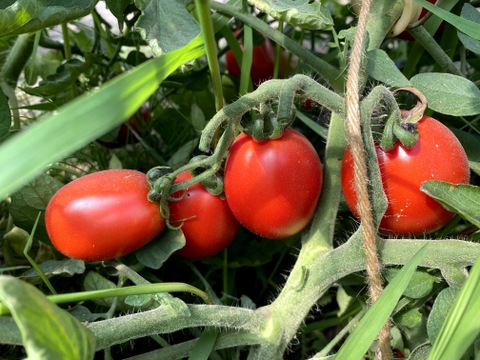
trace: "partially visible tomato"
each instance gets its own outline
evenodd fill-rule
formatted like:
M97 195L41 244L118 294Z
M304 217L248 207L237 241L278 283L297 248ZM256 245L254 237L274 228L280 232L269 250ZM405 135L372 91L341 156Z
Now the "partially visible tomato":
M304 135L293 129L286 129L280 139L255 142L252 137L243 133L239 135L232 145L226 162L224 187L227 201L233 213L242 225L251 231L265 238L280 239L294 235L303 229L311 220L316 209L321 190L323 180L322 165L318 155L313 146Z
M265 37L261 45L254 46L252 54L252 64L250 72L252 83L256 86L265 81L273 78L275 61L275 49L269 38ZM226 67L231 76L235 77L239 77L241 73L241 69L237 62L233 52L230 49L226 54ZM289 67L287 54L282 50L280 53L280 58L279 77L283 78L289 75L290 70Z
M180 257L186 259L194 260L206 258L214 255L226 248L233 240L240 226L238 222L230 210L226 201L218 196L214 195L209 192L200 184L195 184L190 186L186 189L172 194L173 197L179 198L182 200L169 202L170 212L170 221L173 226L180 226L184 234L186 241L186 245L175 253ZM177 176L175 182L178 183L191 179L190 171L185 171Z
M420 185L424 182L430 180L440 180L460 184L469 182L470 176L468 161L464 150L455 135L445 126L433 118L425 116L418 122L418 130L419 138L415 146L406 149L401 143L397 143L391 151L385 152L377 145L376 151L384 189L388 200L388 207L380 225L380 231L385 234L402 235L419 235L432 232L444 226L453 218L454 214L448 211L439 203L420 190ZM349 148L343 158L341 174L342 189L347 203L351 211L358 217L356 209L357 198L355 188L353 170L353 158Z
M145 133L147 128L148 128L148 124L151 120L151 116L148 107L143 106L124 123L99 139L98 140L99 143L109 148L115 148L122 147L128 144L132 144L138 142L138 140L135 136L131 130L132 129L141 135Z
M135 170L107 170L90 174L77 179L62 187L52 198L47 207L45 217L47 231L52 243L58 251L69 257L90 261L108 260L126 255L140 248L156 237L164 228L165 222L160 214L159 205L147 199L149 188L145 174Z

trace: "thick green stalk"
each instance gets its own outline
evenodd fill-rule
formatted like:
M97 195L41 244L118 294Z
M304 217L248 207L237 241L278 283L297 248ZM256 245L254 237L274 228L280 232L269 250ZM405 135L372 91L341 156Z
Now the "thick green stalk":
M217 55L217 47L215 39L215 32L212 20L210 6L210 0L195 0L199 22L201 27L209 67L212 80L215 99L216 112L223 108L223 94L219 63Z
M356 232L346 243L330 251L309 255L306 247L300 253L296 268L305 268L292 275L287 282L289 289L283 292L275 302L268 306L254 310L234 307L211 305L188 305L192 316L181 316L164 305L156 309L92 323L86 325L96 334L98 350L133 339L160 333L168 333L183 329L202 326L214 326L221 329L235 330L249 333L258 338L257 343L262 344L270 343L273 349L281 344L272 340L280 340L283 347L289 342L313 304L335 283L348 275L365 270L365 257L362 249L360 232ZM379 250L384 266L402 265L409 261L412 255L428 244L427 250L419 266L429 268L439 269L446 278L452 280L451 274L465 273L465 268L472 265L480 254L480 244L458 240L385 239L380 244ZM0 344L22 345L21 335L12 318L8 316L0 316ZM462 282L449 282L451 286L459 287Z

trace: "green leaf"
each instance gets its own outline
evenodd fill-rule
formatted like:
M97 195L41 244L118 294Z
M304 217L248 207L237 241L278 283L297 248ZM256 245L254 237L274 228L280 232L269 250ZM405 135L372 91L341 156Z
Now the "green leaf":
M115 289L116 287L115 283L112 282L101 275L95 272L91 271L92 272L88 272L84 280L83 285L85 291L89 291L109 289ZM91 300L95 302L95 303L101 306L108 307L112 306L113 298L97 298Z
M435 342L440 332L442 326L447 316L448 311L451 307L453 303L455 298L458 294L460 290L453 288L446 288L439 293L436 298L429 315L427 322L427 330L429 339L432 344Z
M396 315L395 314L394 321L396 325L413 329L417 328L422 322L422 315L419 310L418 308L414 308L404 311L400 312L400 313Z
M173 231L165 231L157 238L135 252L135 256L139 262L148 267L154 269L159 269L168 258L176 251L185 246L185 238L181 230L177 230Z
M446 319L434 343L429 359L443 360L460 358L474 341L480 333L480 256L473 266L465 283L456 297L451 308L448 312Z
M408 360L426 360L431 350L431 345L428 343L424 344L422 344L417 347L413 350L408 358Z
M415 299L419 299L424 297L428 295L432 290L434 285L438 280L438 278L429 274L429 273L423 270L419 270L414 273L410 282L403 295ZM384 273L385 278L390 281L397 275L400 270L398 269L387 269Z
M432 4L425 0L414 0L423 7L437 16L443 19L455 27L460 31L473 38L480 41L480 27L475 22L462 18L447 11L439 7Z
M21 228L30 232L34 225L39 212L43 213L35 232L35 237L48 243L50 242L45 225L44 214L51 197L64 185L54 178L46 174L42 174L29 184L11 196L11 202L9 207L10 213L16 225Z
M64 23L68 21L88 15L93 9L98 0L38 0L34 1L28 0L19 0L15 1L8 1L7 4L0 4L0 37L8 36L32 32Z
M119 29L122 30L123 28L124 18L123 16L126 9L132 2L132 0L106 0L106 4L108 8L116 18L118 22Z
M7 138L9 136L9 132L11 125L11 114L8 99L0 89L0 142Z
M292 25L302 27L300 28L311 30L321 30L330 29L334 23L330 11L319 2L312 2L308 0L248 0L248 4L252 5L276 19L276 20L286 22Z
M421 190L441 203L448 208L458 213L473 224L480 228L480 188L472 185L458 185L441 181L429 181L422 183L420 188Z
M368 52L367 57L368 60L366 69L369 76L389 86L398 87L407 87L412 86L410 82L397 67L394 62L385 51L380 49L376 49Z
M188 360L209 360L210 356L216 341L218 337L218 333L213 329L205 329L192 350L192 352Z
M339 360L354 359L361 359L367 351L388 319L411 279L417 266L425 253L427 246L423 246L405 265L383 291L379 298L375 302L367 312L347 339L338 352L335 359Z
M93 359L95 352L95 335L71 315L51 302L34 286L10 276L0 276L0 299L9 309L22 334L22 341L30 359L46 360L51 359L80 360Z
M477 135L473 135L459 129L452 128L451 130L459 140L467 155L468 160L470 169L476 173L480 175L480 152L478 146L480 139Z
M55 74L47 76L44 81L41 81L38 86L32 87L23 87L22 90L31 95L42 97L49 97L68 90L77 80L80 75L88 69L91 65L89 62L85 62L77 59L73 59L66 62L59 67L58 68Z
M157 56L175 50L187 45L191 40L200 34L200 26L187 9L187 5L193 1L191 0L159 1L158 0L135 0L135 5L143 12L137 21L135 26L140 35L151 46L153 53Z
M96 91L81 96L62 107L55 113L6 141L0 147L0 199L4 198L21 187L39 174L51 163L59 160L111 130L135 113L166 77L187 61L193 60L203 55L204 51L201 38L197 37L186 47L169 53L147 62L125 73L110 81Z
M191 157L192 153L197 148L199 141L198 137L185 143L174 153L168 161L169 166L175 169L187 163Z
M64 260L49 260L42 262L39 266L47 277L58 276L72 276L76 274L83 274L85 271L85 262L81 260L73 259L66 259ZM27 278L30 283L34 282L39 283L42 281L37 271L33 268L28 270L22 274L22 278Z
M458 37L459 39L467 49L479 55L480 55L480 39L475 39L459 31L458 32ZM480 27L480 14L476 8L469 4L464 4L461 13L461 17L474 22Z
M445 73L420 73L411 78L411 83L425 95L427 99L429 108L440 113L455 116L468 116L475 115L480 113L480 91L474 83L467 79L456 75Z

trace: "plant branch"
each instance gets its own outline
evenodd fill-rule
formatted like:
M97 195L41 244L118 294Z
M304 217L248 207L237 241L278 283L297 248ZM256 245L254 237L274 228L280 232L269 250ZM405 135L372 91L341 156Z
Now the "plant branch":
M213 326L223 329L230 329L249 333L258 338L258 343L264 342L268 333L264 329L274 318L281 323L281 327L287 329L294 325L296 329L288 331L281 340L287 343L292 339L286 337L287 334L293 337L311 308L324 293L333 284L348 275L365 270L366 265L361 243L361 234L358 230L345 244L330 251L312 256L306 251L301 251L297 262L299 267L305 268L304 282L297 282L296 288L290 279L288 283L289 291L281 292L282 306L273 306L278 300L268 306L254 310L226 306L208 305L187 305L192 316L184 316L177 314L168 307L164 306L151 310L87 324L97 337L97 350L99 350L137 338L160 333L168 333L183 329L201 326ZM411 255L428 243L429 245L419 266L438 269L444 273L454 269L461 271L473 264L480 255L480 244L458 240L385 239L379 249L382 262L385 266L401 266L410 260ZM0 316L0 344L21 345L23 340L17 326L11 316ZM282 308L285 316L278 318L274 312Z
M212 20L210 6L210 0L194 0L197 8L197 12L202 32L208 63L212 80L215 98L215 105L217 113L223 106L223 96L222 83L220 73L220 69L217 54L217 50L215 38L215 32Z

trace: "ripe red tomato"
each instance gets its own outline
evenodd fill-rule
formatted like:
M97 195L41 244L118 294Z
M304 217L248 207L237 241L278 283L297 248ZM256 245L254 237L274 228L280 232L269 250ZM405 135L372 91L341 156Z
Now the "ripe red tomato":
M278 239L289 237L301 231L311 220L314 214L320 194L323 180L322 165L317 153L311 143L300 132L288 128L280 139L257 142L251 137L243 133L239 135L232 145L226 162L224 187L227 201L233 213L242 225L251 231L265 238Z
M128 144L132 144L138 142L137 138L134 135L131 130L132 129L137 133L141 134L146 132L147 124L151 120L151 116L149 110L146 106L143 106L124 123L104 136L97 140L99 143L109 148L117 148L122 147Z
M250 72L252 83L256 86L265 81L273 78L275 61L275 51L274 47L269 39L265 37L263 43L254 47L252 54L252 63ZM231 76L236 77L240 76L241 70L232 51L230 49L226 54L226 67ZM288 57L286 53L282 51L280 60L279 77L281 78L288 76L289 70Z
M186 245L175 253L185 259L197 260L209 257L218 253L227 247L233 240L240 226L238 222L230 210L226 201L220 197L212 194L205 189L201 184L195 184L190 186L185 190L176 192L171 196L182 199L178 201L170 201L170 221L172 225L181 227L186 240ZM185 171L177 176L175 182L177 183L191 179L190 171Z
M388 207L380 225L380 231L385 234L402 235L418 235L435 231L445 225L453 218L454 214L448 211L439 203L420 190L420 185L424 182L430 180L438 180L456 183L468 183L470 178L468 161L464 150L455 135L445 126L433 118L425 116L418 122L419 139L414 147L407 149L399 141L391 151L385 152L377 145L376 151L384 189L388 200ZM342 188L347 203L351 211L358 217L356 206L357 199L354 187L353 160L351 152L348 148L343 158L341 174Z
M47 207L45 217L47 231L54 246L62 253L67 256L88 261L96 261L107 260L123 256L140 248L156 237L164 229L165 221L161 216L158 204L147 200L149 189L145 173L133 170L107 170L90 174L77 179L62 187L52 198Z

